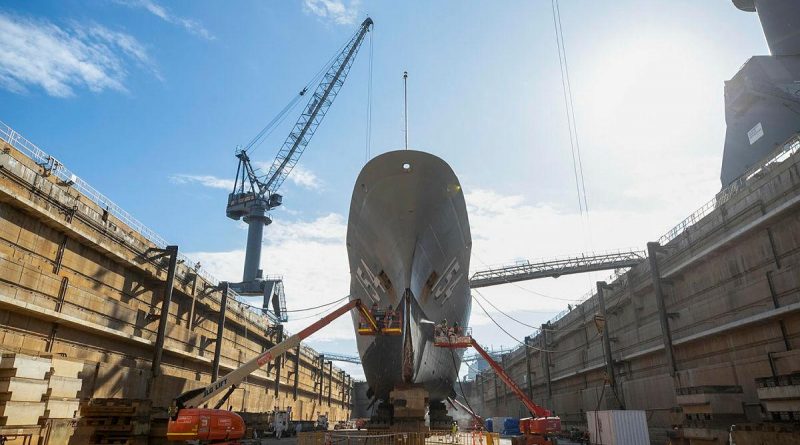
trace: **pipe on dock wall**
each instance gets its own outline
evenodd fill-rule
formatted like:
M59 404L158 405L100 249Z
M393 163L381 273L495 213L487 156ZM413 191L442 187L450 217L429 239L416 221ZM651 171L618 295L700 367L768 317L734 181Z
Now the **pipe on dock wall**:
M603 318L603 330L602 334L607 378L611 387L616 391L616 383L612 358L611 347L609 332L610 330L608 324L609 321L606 314L606 308L604 292L607 289L611 289L605 281L597 281L596 285L600 314Z
M677 369L674 356L672 337L670 332L666 309L666 305L663 294L661 279L658 263L657 254L661 249L659 242L648 242L647 245L649 265L650 265L651 278L658 309L659 318L662 330L662 335L670 376L675 377Z
M224 327L225 323L227 306L227 302L229 291L229 282L221 282L220 285L222 291L218 324L217 335L213 360L212 365L212 371L211 380L212 382L217 380L219 376L220 357L222 348Z
M152 365L152 377L154 378L162 374L160 367L162 358L164 345L166 328L168 320L174 284L175 273L177 265L178 247L177 245L166 246L165 252L169 255L169 260L164 293L159 321Z

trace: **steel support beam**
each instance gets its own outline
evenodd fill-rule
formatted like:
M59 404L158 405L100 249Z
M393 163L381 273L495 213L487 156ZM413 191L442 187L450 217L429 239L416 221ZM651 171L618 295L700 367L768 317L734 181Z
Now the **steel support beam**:
M492 373L494 380L493 379L494 387L494 392L495 408L499 408L499 402L500 396L498 386L497 378L497 374L498 373L494 372Z
M165 251L169 256L165 286L161 308L161 313L158 326L151 371L152 377L154 378L162 374L160 367L162 359L166 328L168 320L177 263L178 249L177 245L171 245L166 247Z
M607 315L605 299L605 290L611 289L605 281L598 281L596 284L597 292L600 314L603 318L603 328L602 332L605 361L607 378L611 387L615 389L615 380L613 363L611 349L611 345L609 333L609 321Z
M193 278L191 296L192 301L191 304L190 311L188 315L188 320L187 325L189 332L193 331L194 325L194 319L195 311L197 296L197 290L198 274L196 269L195 274Z
M301 364L300 363L300 354L301 352L299 344L295 349L294 371L293 392L293 400L297 400L298 396L299 379L300 369Z
M331 406L332 393L332 389L333 375L332 368L333 362L329 360L328 365L328 376L329 378L328 383L328 387L327 392L328 390L327 405Z
M318 371L319 375L319 388L318 392L319 404L321 405L323 401L324 376L324 366L325 355L320 353Z
M218 320L217 339L216 337L215 350L212 365L212 381L216 381L219 376L219 371L221 351L223 342L223 336L226 317L227 302L229 291L229 282L220 282L221 294L221 300Z
M282 366L283 358L280 356L275 358L275 371L274 396L277 398L279 395ZM276 334L275 345L283 341L284 334L283 325L278 323L276 326Z
M549 398L552 397L552 387L550 371L550 354L548 350L548 341L547 339L550 328L550 324L549 322L542 325L541 329L542 341L542 351L541 351L543 359L542 361L544 369L544 373L546 384L547 394Z
M531 349L529 346L532 340L528 335L524 339L524 344L526 364L528 397L533 401L533 377L531 367Z
M675 361L671 332L669 326L665 300L664 298L657 256L658 252L662 248L658 242L648 242L647 246L651 277L654 293L656 299L658 311L662 332L662 338L665 350L670 375L675 377L677 369Z
M508 389L506 385L502 385L503 391L503 406L508 407ZM500 365L506 373L510 373L506 365L506 355L504 354L505 355L501 355Z

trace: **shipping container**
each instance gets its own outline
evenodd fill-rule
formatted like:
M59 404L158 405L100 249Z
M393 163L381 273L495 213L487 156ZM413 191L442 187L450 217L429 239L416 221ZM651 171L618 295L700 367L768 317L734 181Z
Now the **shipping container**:
M511 418L506 418L503 424L503 429L501 434L505 436L516 436L521 434L519 424L519 419Z
M645 412L640 410L606 410L604 411L587 411L587 418L588 430L590 437L590 444L595 445L650 445L650 441Z
M501 416L491 417L492 422L493 432L503 434L503 431L505 424L506 419L510 419L510 417Z

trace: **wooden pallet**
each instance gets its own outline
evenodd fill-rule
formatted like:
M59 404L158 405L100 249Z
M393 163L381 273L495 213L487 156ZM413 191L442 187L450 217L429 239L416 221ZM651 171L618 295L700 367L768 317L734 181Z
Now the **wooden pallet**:
M148 443L148 437L152 402L148 400L132 399L92 399L81 403L80 410L81 416L76 434L88 438L87 443L92 444L99 444L136 445Z

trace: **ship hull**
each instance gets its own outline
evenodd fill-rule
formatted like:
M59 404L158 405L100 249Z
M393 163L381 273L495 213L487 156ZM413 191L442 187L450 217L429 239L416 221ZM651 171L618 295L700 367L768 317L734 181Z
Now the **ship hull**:
M362 169L354 188L348 224L347 243L351 274L351 299L360 299L369 306L377 305L381 309L391 308L402 311L404 327L402 336L357 336L358 349L371 395L380 400L388 400L390 391L399 385L414 384L426 388L431 401L438 401L452 395L463 351L438 348L433 346L433 324L446 320L450 324L457 322L462 326L467 325L471 309L468 278L471 243L471 237L463 193L457 178L450 167L440 158L424 152L407 150L386 153L373 159ZM354 325L358 325L359 315L353 314Z

